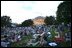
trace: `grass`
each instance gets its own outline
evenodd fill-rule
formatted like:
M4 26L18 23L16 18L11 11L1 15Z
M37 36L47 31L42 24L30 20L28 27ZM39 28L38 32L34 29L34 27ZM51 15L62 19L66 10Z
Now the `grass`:
M65 42L67 41L62 42L58 43L58 47L70 47L71 42L69 41Z
M71 42L68 41L68 42L65 41L63 42L58 43L58 46L61 47L70 47ZM58 35L54 33L56 32L55 29L52 28L50 32L51 32L52 36L51 38L48 38L48 41L53 41L55 37L54 36ZM63 35L64 37L64 33L68 32L68 30L66 28L63 33Z
M55 33L55 29L53 28L52 27L51 31L50 31L52 36L49 38L48 39L48 40L53 41L55 37L57 34Z
M11 44L11 47L24 47L29 40L30 38L31 40L32 35L28 35L30 36L23 36L21 40L22 41L16 42ZM52 37L48 38L47 37L48 41L53 41L54 39L57 34L54 32L56 32L54 28L52 28L50 32L51 32ZM69 47L70 43L71 42L67 42L66 41L58 43L58 46L61 47ZM37 46L28 46L31 47L40 47L40 45L35 45ZM66 32L67 32L67 30L63 31Z
M19 42L15 42L11 44L11 47L24 47L32 36L30 35L26 36L23 36L21 40Z

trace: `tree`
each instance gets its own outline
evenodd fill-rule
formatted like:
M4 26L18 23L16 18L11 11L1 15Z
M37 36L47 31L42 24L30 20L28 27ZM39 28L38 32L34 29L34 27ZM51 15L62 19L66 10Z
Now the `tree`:
M51 26L52 25L55 23L55 17L54 16L50 16L49 18Z
M46 25L53 25L55 22L55 18L53 16L47 17L47 15L44 21Z
M1 19L1 27L6 27L11 26L11 20L9 16L2 16Z
M29 26L33 25L33 21L31 19L27 19L29 20L24 20L26 21L22 22L21 26Z
M44 21L47 26L49 24L48 20L49 22L49 17L46 16L45 20Z
M69 1L65 1L60 4L59 5L56 13L57 17L57 20L60 25L63 21L65 24L66 24L70 22L71 22L71 2Z

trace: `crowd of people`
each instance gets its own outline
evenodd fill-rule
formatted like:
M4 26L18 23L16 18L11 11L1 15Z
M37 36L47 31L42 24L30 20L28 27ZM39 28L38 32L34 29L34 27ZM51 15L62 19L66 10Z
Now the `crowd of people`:
M38 34L42 35L38 37L42 39L40 40L41 42L42 46L43 45L45 44L42 44L42 41L46 42L47 41L46 37L48 37L46 35L48 31L49 33L52 28L56 29L57 32L63 32L66 27L69 31L70 33L70 30L71 24L69 24L66 26L62 24L63 25L57 25L59 26L53 25L48 25L50 26L42 25L35 26L23 27L15 27L13 28L9 27L2 29L1 30L1 36L5 37L3 38L1 38L1 46L4 47L8 47L6 45L8 44L4 45L6 42L4 42L5 40L9 42L16 42L21 40L23 36L26 36L32 34L30 35ZM45 33L44 34L44 35L41 34ZM4 40L4 38L5 38L5 39Z

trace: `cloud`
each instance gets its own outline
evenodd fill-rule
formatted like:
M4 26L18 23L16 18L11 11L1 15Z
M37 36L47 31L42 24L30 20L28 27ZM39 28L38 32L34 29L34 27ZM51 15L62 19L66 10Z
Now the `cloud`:
M57 9L58 4L60 4L60 2L58 1L40 1L35 3L37 4L35 5L33 11L41 13L44 15L47 15L45 14L50 15L55 15L55 13Z
M57 6L63 1L1 1L1 17L3 15L7 15L11 17L12 20L15 24L15 22L20 23L24 21L25 20L34 18L41 15L44 16L48 15L48 16L52 15L56 16L56 13L55 15L57 8Z

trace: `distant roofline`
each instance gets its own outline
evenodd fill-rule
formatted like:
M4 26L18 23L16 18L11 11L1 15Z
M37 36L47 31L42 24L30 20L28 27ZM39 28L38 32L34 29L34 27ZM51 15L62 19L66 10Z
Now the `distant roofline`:
M40 19L38 18L45 19L45 17L41 16L39 16L33 19Z

